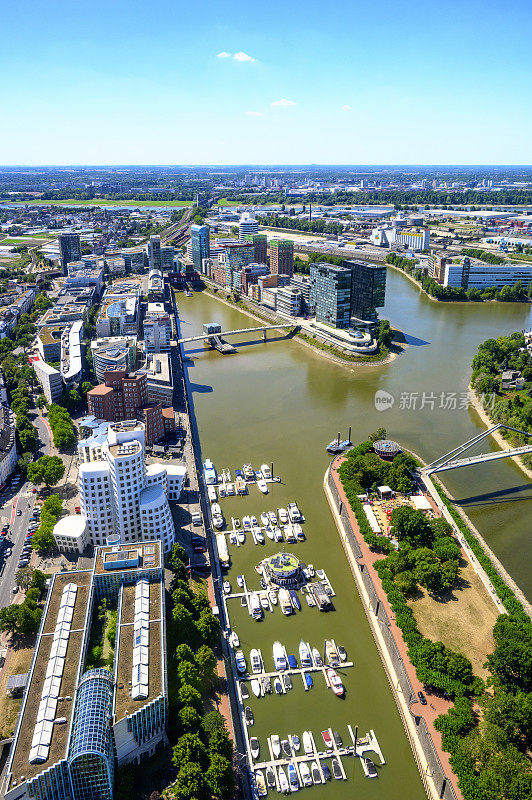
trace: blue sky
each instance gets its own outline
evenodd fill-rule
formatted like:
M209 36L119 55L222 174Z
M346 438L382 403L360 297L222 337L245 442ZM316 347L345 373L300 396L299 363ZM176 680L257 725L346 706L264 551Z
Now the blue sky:
M171 0L91 0L23 0L2 5L0 164L133 164L340 163L487 164L532 162L532 49L530 39L532 4L526 0L402 0L398 3L387 0L270 0L258 3L227 0L187 3Z

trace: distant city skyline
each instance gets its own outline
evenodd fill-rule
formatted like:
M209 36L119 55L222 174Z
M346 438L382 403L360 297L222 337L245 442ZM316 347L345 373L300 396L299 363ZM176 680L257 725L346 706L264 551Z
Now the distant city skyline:
M273 0L265 7L234 0L221 4L207 0L199 9L161 0L152 5L121 0L108 4L95 0L89 11L81 4L32 0L5 7L0 67L6 79L3 88L4 121L0 137L0 162L5 165L290 164L488 165L525 164L532 162L530 83L532 68L528 33L532 19L532 7L524 0L501 5L449 0L445 4L413 0L400 4L380 0L370 5L342 0L283 3Z

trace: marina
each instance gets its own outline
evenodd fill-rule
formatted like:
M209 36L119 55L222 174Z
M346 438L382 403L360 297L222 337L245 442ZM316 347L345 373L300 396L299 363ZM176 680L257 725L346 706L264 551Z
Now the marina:
M283 480L269 485L269 495L264 495L250 483L247 495L218 498L229 529L225 536L227 538L228 574L234 592L238 592L236 577L244 574L251 589L261 592L255 567L266 556L282 550L283 543L270 540L256 546L252 536L246 533L246 547L228 542L228 532L242 530L231 522L255 514L261 527L261 512L285 507L295 499L305 515L306 542L283 545L307 563L324 570L335 592L335 611L327 614L315 614L316 608L302 602L302 609L287 616L265 611L261 623L250 616L240 597L226 597L231 628L237 631L244 653L257 646L265 656L270 669L273 641L282 641L288 654L296 654L302 636L313 646L329 638L344 646L354 665L341 676L346 688L346 701L335 699L322 676L306 693L301 678L292 678L293 688L282 695L255 696L248 681L249 701L254 716L252 731L260 742L261 753L268 754L267 738L276 731L282 739L310 728L316 737L329 723L332 730L344 731L355 719L361 731L376 731L388 765L378 771L378 781L367 779L357 759L343 758L348 781L331 781L334 791L328 785L312 785L317 799L335 796L342 800L356 792L357 800L421 800L426 794L322 490L323 476L331 456L324 450L327 442L340 430L344 435L353 423L352 441L361 441L380 425L428 461L482 429L474 413L465 409L439 413L438 442L425 433L434 429L434 412L428 406L414 412L399 407L399 398L407 380L419 394L428 389L419 379L429 346L410 346L404 357L389 365L365 368L362 373L338 367L294 342L273 342L266 350L239 348L239 359L220 359L219 355L187 347L189 377L201 439L202 459L209 455L215 465L244 464L253 458L255 471L261 462L275 462L275 473ZM433 340L434 309L400 274L390 273L390 305L383 314L424 345L430 344L431 368L426 378L435 393L466 390L471 360L479 341L528 326L522 317L530 310L510 304L469 307L469 339L461 335L464 310L459 304L437 307L444 336ZM467 472L467 487L453 471L445 474L445 482L457 498L481 498L465 509L525 590L532 589L524 555L529 552L528 525L531 503L524 491L521 472L510 462L498 461L481 471L472 468ZM201 330L202 320L217 316L226 329L245 328L247 316L203 294L183 301L187 324L183 325L183 337ZM376 390L383 388L397 399L386 415L372 410ZM482 499L486 492L497 491L502 502L486 506ZM514 534L511 544L499 535L502 526L511 523ZM507 492L522 502L507 504ZM237 436L227 434L226 425L239 431ZM451 367L448 356L450 349L456 357Z

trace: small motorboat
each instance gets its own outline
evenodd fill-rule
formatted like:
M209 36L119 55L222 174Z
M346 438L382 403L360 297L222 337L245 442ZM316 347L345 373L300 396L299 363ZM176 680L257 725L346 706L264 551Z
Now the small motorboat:
M259 527L255 527L251 530L253 530L253 534L256 540L259 544L263 544L265 542L265 538L263 533L261 529Z
M235 479L241 479L244 477L242 471L239 469L235 469Z
M263 671L262 668L262 659L259 650L254 648L250 652L250 656L251 666L253 674L258 674Z
M244 607L247 605L246 595L242 595L241 600L241 606Z
M270 694L272 691L272 686L270 677L266 676L266 677L262 678L262 683L264 690L265 694Z
M213 523L214 527L218 530L222 529L224 525L224 519L222 515L214 515L213 518Z
M255 470L254 473L254 478L257 482L262 479L262 474L260 470Z
M337 650L341 661L344 662L347 660L347 653L345 649L342 645L338 645Z
M244 712L244 716L246 725L250 726L254 724L254 718L253 713L250 707L245 707Z
M237 669L240 674L244 674L247 668L246 661L242 650L238 650L235 655L235 661Z
M278 671L282 671L286 670L287 666L285 652L283 645L279 641L275 641L273 645L273 649L274 669Z
M290 745L288 739L283 739L285 740L281 740L281 748L283 753L286 758L291 758L292 754Z
M342 771L340 765L340 764L337 758L333 758L331 763L334 779L339 780L343 778Z
M274 539L274 531L272 527L268 525L268 526L265 527L265 531L266 535L269 539L273 541Z
M312 676L308 673L304 673L305 684L306 684L307 689L309 689L313 687L313 681Z
M244 464L243 467L243 475L246 481L254 480L254 472L250 464Z
M320 770L316 761L312 761L310 769L311 769L313 783L316 784L322 783L322 779Z
M261 479L257 480L257 486L259 489L263 494L268 494L269 490L268 486L265 480Z
M259 582L261 587L261 588L265 589L267 588L267 584L264 578L261 578Z
M275 692L280 695L284 693L284 691L282 683L280 677L275 677L274 680L273 684Z
M294 522L299 522L301 519L301 514L297 505L295 502L287 504L287 511L291 521Z
M297 669L297 660L295 656L296 655L288 655L288 660L289 668L292 669Z
M261 769L255 772L255 781L257 789L257 792L260 797L263 797L267 795L267 789L265 781L264 774Z
M310 731L304 731L302 736L303 746L304 751L306 755L311 755L314 751L311 734Z
M302 667L308 667L312 665L312 661L311 656L309 645L301 639L299 646L299 654L300 662Z
M345 691L343 684L340 677L337 672L333 668L329 668L326 673L328 682L335 695L339 697L343 696Z
M332 748L333 744L332 736L331 735L329 731L330 730L323 730L321 733L325 744L328 748Z
M214 503L216 502L217 498L216 492L216 488L212 485L208 485L210 486L207 486L207 493L209 502Z
M231 532L229 535L229 540L230 544L237 544L237 540L238 541L236 532Z
M227 496L234 496L235 494L235 488L233 483L228 483L226 487L226 490Z
M305 540L305 536L303 532L302 526L298 523L294 523L293 526L293 530L297 540L301 542Z
M295 734L289 736L289 740L292 748L294 752L299 752L299 751L301 747L301 743L299 737Z
M271 589L268 594L269 599L272 604L273 605L277 605L278 601L277 594L273 589Z
M231 593L231 585L229 581L224 581L223 584L223 588L224 594L228 595L229 594Z
M315 572L313 564L308 564L308 570L311 577L313 577L315 576Z
M288 514L286 508L278 508L277 511L278 516L279 520L283 525L287 524L289 520L288 518Z
M259 741L257 737L251 737L250 740L250 748L251 754L254 759L258 759L260 752L260 746Z
M289 674L283 674L282 676L282 680L285 691L285 692L291 689L292 689L292 683Z
M277 517L275 513L276 512L271 511L269 512L268 513L268 517L271 525L276 526L277 524Z
M362 757L362 764L366 777L373 778L379 777L374 763L369 757Z
M263 572L263 567L261 562L260 564L256 565L255 568L258 574L262 574Z
M312 655L315 667L321 667L323 666L323 662L320 654L317 648L313 647L315 648L312 648Z
M311 594L306 594L305 598L307 603L309 607L314 607L316 604L316 602L314 598Z
M275 526L274 531L274 540L277 542L282 542L283 540L283 534L280 528Z
M261 685L258 679L252 679L251 682L251 688L253 693L256 697L260 697L261 695Z
M246 540L246 536L244 531L240 529L237 533L237 540L239 544L244 544Z
M245 700L249 698L249 691L246 683L241 681L240 686L240 692L242 700Z
M283 768L279 766L278 771L278 776L279 786L281 793L286 794L290 791L289 784L286 774Z
M292 525L289 524L284 526L283 531L284 537L286 541L290 543L294 543L296 540L296 538Z
M316 570L316 575L319 579L320 580L324 580L325 578L325 574L324 570L320 569L318 570Z
M280 738L276 733L271 736L271 746L273 755L275 759L278 759L281 753L281 749Z
M229 637L229 642L231 646L235 649L235 648L239 647L240 641L239 643L239 638L235 631L232 631Z
M233 518L233 521L235 529L241 528L240 527L240 520L237 518Z
M250 520L252 528L255 527L259 527L257 517L253 515L251 515L250 518Z
M262 464L260 470L262 475L264 479L271 479L272 475L270 467L266 464Z
M269 524L269 518L267 512L263 512L260 514L260 518L263 526L268 526Z
M244 575L238 575L236 581L237 579L237 585L242 588L244 585Z
M261 594L261 604L263 609L268 610L270 607L268 596L267 594L263 594L262 596Z
M220 505L216 502L215 502L211 504L211 511L214 517L216 515L221 515L222 511Z
M251 530L251 521L250 517L246 515L247 516L244 516L242 521L244 530Z
M326 762L322 761L321 764L323 774L326 781L331 781L332 777L330 770Z
M299 783L296 770L293 764L288 764L287 771L288 769L288 774L291 791L299 791Z
M263 617L263 612L258 594L255 592L251 592L249 596L249 602L252 619L259 620Z
M225 497L227 493L226 485L225 484L221 484L219 487L219 493L220 497Z
M338 654L336 648L334 644L331 640L325 640L325 661L332 667L339 666L339 661Z
M275 770L272 766L266 767L266 780L268 788L274 789L276 786Z
M292 605L294 609L300 611L301 609L301 604L299 599L294 589L290 589L289 592L290 597Z
M341 749L343 746L343 742L341 737L338 731L334 731L333 733L333 737L335 744L338 749Z
M301 761L299 765L299 769L300 775L304 787L310 786L312 783L312 779L310 771L308 766L305 761Z

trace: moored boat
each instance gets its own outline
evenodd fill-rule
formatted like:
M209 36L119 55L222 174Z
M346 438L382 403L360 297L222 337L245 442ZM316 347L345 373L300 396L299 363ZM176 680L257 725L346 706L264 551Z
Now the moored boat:
M283 540L283 535L281 530L279 527L275 527L274 530L274 538L276 542L282 542Z
M261 687L260 683L258 679L252 679L251 682L251 688L253 693L256 697L260 697L261 695Z
M227 595L231 593L231 585L229 581L224 581L223 584L223 588L224 594L228 594Z
M280 588L278 595L279 603L282 611L284 615L289 615L293 613L293 608L290 596L288 590L284 588Z
M277 511L279 520L283 525L288 523L288 514L286 509L284 508L278 508Z
M213 503L216 502L217 498L216 489L214 485L210 485L208 486L207 487L207 494L209 502Z
M279 786L281 793L285 794L289 792L289 785L287 777L283 767L278 767L278 776Z
M285 692L290 690L291 688L292 690L292 684L290 676L288 673L283 673L282 677L282 681Z
M304 673L305 684L306 684L307 689L309 689L313 687L313 681L312 677L310 673Z
M374 763L369 757L361 757L362 764L365 775L370 778L374 778L379 777Z
M246 515L247 516L244 516L242 521L244 530L251 530L251 521L250 517Z
M322 667L323 665L323 661L319 652L317 648L313 647L315 648L312 648L312 655L315 667Z
M257 486L259 489L263 494L268 494L269 490L267 483L263 479L259 479L258 481L257 479Z
M214 515L212 519L215 529L219 530L223 528L224 524L224 519L222 515Z
M340 765L340 764L337 758L333 758L331 763L334 779L339 780L343 778L342 771Z
M269 512L268 513L268 517L271 525L276 526L277 524L277 517L275 513L276 512L271 511Z
M295 752L299 752L299 751L301 747L301 743L299 737L295 734L289 736L289 740L292 748Z
M263 609L265 610L269 610L270 606L268 596L267 594L262 594L261 597L261 604Z
M279 671L283 671L287 668L285 652L283 645L279 641L275 641L273 645L273 652L274 666L275 670Z
M251 530L253 530L253 534L255 538L258 543L262 544L265 542L265 538L263 533L261 529L259 527L255 527Z
M310 769L311 769L313 783L318 784L322 782L321 774L318 765L316 761L312 761Z
M281 753L280 736L274 733L271 737L271 744L272 752L275 758L278 759Z
M238 650L235 654L235 661L237 669L240 674L244 674L246 672L247 666L245 658L242 650Z
M271 526L269 526L269 525L265 527L265 532L268 538L273 541L274 539L274 531Z
M250 726L254 724L254 718L253 713L250 707L245 707L244 712L245 721L246 725Z
M268 787L274 789L276 786L275 771L272 765L266 768L266 780Z
M325 640L325 648L324 652L325 656L325 661L332 667L338 666L339 662L338 654L336 648L334 644L331 640Z
M343 742L341 737L338 731L335 730L333 733L333 737L335 744L338 749L341 749L343 746Z
M285 740L281 740L281 748L283 753L286 758L290 758L292 754L289 742L287 739L283 739Z
M254 647L250 652L250 657L252 672L255 674L262 672L262 661L259 650Z
M325 744L328 748L332 748L333 744L332 736L331 735L329 731L330 730L323 730L321 733Z
M305 787L312 785L312 779L310 771L308 765L302 760L299 764L299 769L300 775L302 782Z
M240 685L240 692L242 700L245 700L249 698L249 691L246 683L244 682L240 682L239 687Z
M267 512L263 512L260 514L260 518L263 526L268 526L269 524L269 520Z
M275 591L272 589L268 592L268 595L269 599L272 604L273 605L277 605L278 601L277 595Z
M262 619L263 613L261 605L260 600L256 592L251 592L249 596L249 603L251 615L253 619L257 620Z
M311 731L304 731L302 736L303 746L304 751L307 756L313 754L314 750L312 742L312 738L310 732Z
M308 643L301 640L299 646L299 656L300 662L302 667L307 667L312 665L312 662L310 650Z
M270 467L266 464L262 464L260 470L262 475L264 479L271 479L272 475Z
M326 762L322 761L321 764L322 771L325 779L327 781L331 780L332 778L330 770Z
M299 599L295 591L296 590L290 589L289 592L291 602L294 608L295 609L299 611L301 610L301 604Z
M340 677L337 672L333 668L329 668L326 673L328 682L335 695L340 697L344 695L345 690L342 682Z
M347 660L347 653L345 649L342 645L338 645L337 648L339 656L341 661L344 662Z
M298 507L296 502L287 504L287 510L289 517L292 522L301 522L301 514Z
M260 745L259 741L257 737L250 737L250 748L251 754L254 759L258 759L260 752Z
M287 768L291 791L295 791L299 790L299 783L296 770L293 764L289 764Z
M280 677L275 677L273 683L274 689L277 694L283 694L284 692L283 686Z
M242 575L238 575L237 578L237 584L241 589L244 585L244 576Z
M235 631L232 631L229 637L229 642L232 647L235 648L239 647L240 641L239 643L239 638Z

